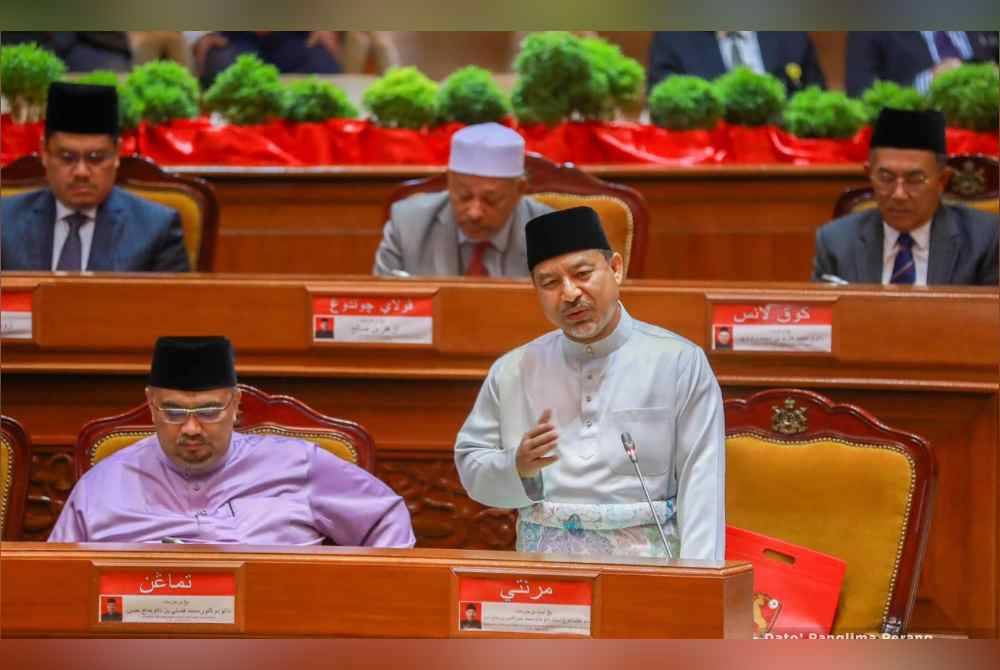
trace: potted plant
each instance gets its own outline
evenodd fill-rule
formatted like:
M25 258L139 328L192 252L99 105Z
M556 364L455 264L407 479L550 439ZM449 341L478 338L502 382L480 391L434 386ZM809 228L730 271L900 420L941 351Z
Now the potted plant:
M434 123L437 117L438 86L416 68L412 67L390 68L384 76L372 84L363 94L362 103L371 114L378 127L369 129L364 148L367 162L379 164L434 164L442 162L442 157L435 154L427 142L425 129Z
M725 110L723 100L713 84L700 77L688 75L673 75L658 83L650 93L648 102L650 118L655 127L649 128L646 149L670 163L698 163L715 160L717 152L724 150L725 137L718 127Z
M10 106L12 119L17 124L39 122L43 117L48 88L51 83L60 79L65 72L65 65L57 56L33 43L0 47L0 90Z
M928 103L931 108L942 110L948 122L948 153L979 153L998 155L998 109L1000 105L1000 77L996 66L991 63L963 64L934 78L928 93Z
M286 122L261 128L274 142L306 164L317 165L340 164L356 164L362 162L361 137L365 123L357 119L359 111L341 88L314 75L292 81L284 90L281 115Z
M733 162L748 163L764 163L775 162L778 157L772 145L769 126L778 120L786 98L785 85L774 76L767 74L758 74L746 67L738 67L716 79L715 85L725 105L725 119L730 125L728 130L729 136L728 158Z
M853 162L864 158L864 147L859 148L855 140L867 119L863 103L837 91L824 91L815 85L792 95L782 114L783 129L775 129L773 136L775 148L784 159L800 164Z

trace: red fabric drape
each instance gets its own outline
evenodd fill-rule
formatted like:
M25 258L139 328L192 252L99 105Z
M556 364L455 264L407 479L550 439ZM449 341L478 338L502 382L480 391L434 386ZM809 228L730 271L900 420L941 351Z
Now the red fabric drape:
M281 120L254 126L215 126L206 117L152 125L144 122L137 130L123 135L122 154L139 153L162 165L295 166L324 165L447 165L451 136L463 125L451 123L425 130L386 129L365 120L335 119L319 123L294 123ZM554 126L536 125L516 126L510 118L503 122L523 135L527 149L557 162L570 162L580 165L607 164L691 165L704 164L793 164L860 163L866 160L871 131L866 127L848 140L801 139L774 126L746 127L721 124L709 131L671 131L650 125L627 122L566 122ZM44 131L43 123L16 124L6 115L0 118L0 165L38 151ZM997 134L949 128L947 136L949 153L977 153L1000 156Z

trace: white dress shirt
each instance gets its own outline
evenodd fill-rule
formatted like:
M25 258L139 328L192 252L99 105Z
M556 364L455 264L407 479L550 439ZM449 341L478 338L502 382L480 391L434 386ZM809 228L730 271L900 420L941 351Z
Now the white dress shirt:
M463 485L473 499L490 506L521 509L540 501L607 505L645 502L638 478L622 447L621 434L629 431L637 446L637 457L653 499L662 501L676 496L677 515L671 530L679 535L682 558L720 560L724 557L725 434L721 391L703 351L693 343L661 328L632 319L622 306L620 323L608 337L587 346L570 340L560 331L553 331L504 355L493 364L471 412L456 439L456 464ZM522 436L536 424L544 409L552 409L552 420L558 432L557 462L543 469L536 478L521 480L514 459Z
M911 250L914 259L915 273L915 285L927 286L927 282L931 220L929 222L911 231L910 236L915 240ZM883 223L883 234L884 238L883 251L883 263L882 284L886 285L890 284L896 256L898 251L897 241L901 233L884 222Z
M94 232L97 208L93 207L80 210L72 210L56 199L56 221L54 231L51 269L55 271L64 245L69 235L69 225L65 219L76 212L87 217L87 222L81 225L79 229L81 240L81 270L87 269Z
M740 38L735 40L737 48L744 65L759 74L766 74L765 68L759 44L755 31L731 31L739 34ZM733 68L731 53L734 38L730 35L730 31L717 31L716 34L723 61L728 72Z

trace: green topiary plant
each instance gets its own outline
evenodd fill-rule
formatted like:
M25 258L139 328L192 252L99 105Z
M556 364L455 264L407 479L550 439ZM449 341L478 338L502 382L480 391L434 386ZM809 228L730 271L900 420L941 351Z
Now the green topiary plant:
M638 62L623 55L618 47L598 38L581 38L564 31L550 31L531 34L525 39L515 64L519 76L512 97L515 114L521 122L553 124L567 118L604 119L613 117L617 109L637 106L641 103L645 73Z
M656 85L650 93L649 106L650 117L654 124L673 130L712 129L723 116L725 109L722 99L713 84L699 77L687 75L673 75Z
M863 104L859 101L848 97L840 91L824 91L816 86L811 86L792 96L783 112L783 123L786 129L796 136L804 138L850 138L866 124L866 117Z
M882 109L886 107L909 110L919 110L925 107L926 101L922 94L914 88L902 86L894 82L878 80L862 94L861 100L864 106L866 117L869 123L874 123Z
M42 117L49 85L53 82L59 80L65 72L65 65L57 56L33 43L0 47L0 90L9 103L15 121L19 123L37 121Z
M515 69L518 74L512 96L512 103L515 114L522 123L537 123L554 124L572 115L574 101L582 97L578 90L582 87L599 89L597 94L607 96L610 85L606 78L593 77L591 61L580 39L570 33L561 31L549 31L530 34L525 38L515 62Z
M119 81L119 74L109 70L97 70L77 79L77 83L116 87L118 96L119 122L120 130L128 130L137 127L142 118L142 105L132 89Z
M358 111L341 88L313 76L292 82L288 87L285 93L282 116L290 121L307 122L320 122L333 118L357 118Z
M510 113L510 105L505 95L500 89L489 71L475 66L467 66L452 73L442 84L438 93L437 107L439 120L443 122L458 122L466 124L474 124L500 120Z
M169 61L150 61L134 69L125 81L124 88L134 99L137 106L139 118L154 123L163 123L175 119L195 118L199 110L199 88L197 80L187 69L175 62Z
M998 108L1000 108L1000 75L995 65L991 63L965 64L937 76L931 84L928 96L929 106L943 112L950 126L981 132L996 131L998 127Z
M607 80L607 96L600 100L588 100L574 106L587 118L605 118L613 114L618 109L635 107L641 104L645 80L645 71L639 62L624 55L619 47L602 39L593 37L580 39L591 66L592 73ZM599 115L593 116L587 115L587 109L597 110ZM592 91L603 94L603 83Z
M281 115L286 95L280 81L278 69L273 65L265 63L253 54L244 54L219 74L205 95L204 100L208 108L221 114L231 123L239 125L249 125L262 123Z
M412 67L390 68L384 76L369 87L363 95L362 102L380 125L388 127L417 129L433 124L437 114L437 85L416 68Z
M725 118L730 123L749 126L758 126L770 123L777 119L785 102L786 94L784 84L772 75L760 75L745 67L738 67L716 79L715 85L725 105Z

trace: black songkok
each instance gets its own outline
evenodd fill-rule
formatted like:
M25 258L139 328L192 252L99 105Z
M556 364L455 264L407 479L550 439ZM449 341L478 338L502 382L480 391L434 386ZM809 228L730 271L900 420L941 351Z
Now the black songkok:
M237 382L232 345L228 338L221 336L206 337L161 337L156 341L148 386L183 391L202 391L236 386Z
M611 250L597 212L589 207L581 206L548 213L533 219L527 224L526 231L527 251L529 271L533 271L536 265L551 258L578 251L589 250Z
M55 82L50 85L48 92L45 126L46 133L63 132L81 134L106 134L117 136L119 132L117 89L112 86L91 85L62 82Z
M945 116L938 110L917 111L883 108L875 124L870 145L871 150L880 147L903 149L912 149L929 151L938 154L946 154L945 129Z

